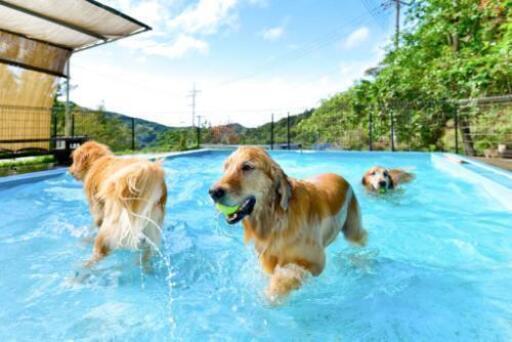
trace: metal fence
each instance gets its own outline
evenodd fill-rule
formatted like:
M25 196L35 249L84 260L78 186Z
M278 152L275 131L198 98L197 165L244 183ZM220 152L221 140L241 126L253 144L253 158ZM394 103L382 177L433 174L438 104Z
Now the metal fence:
M498 150L504 146L512 147L512 95L479 99L455 101L398 101L386 103L360 113L355 113L352 107L341 105L333 113L318 115L312 111L302 114L302 118L286 115L269 115L269 123L260 127L245 129L233 124L208 128L203 134L203 142L215 145L232 144L252 144L265 145L272 149L295 149L299 148L312 149L414 151L440 151L460 153L471 156L498 156Z

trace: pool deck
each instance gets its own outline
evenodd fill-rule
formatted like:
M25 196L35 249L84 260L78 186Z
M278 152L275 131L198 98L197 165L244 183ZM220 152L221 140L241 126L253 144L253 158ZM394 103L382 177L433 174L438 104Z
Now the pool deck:
M512 171L512 159L492 158L474 157L470 158L496 167L509 171Z

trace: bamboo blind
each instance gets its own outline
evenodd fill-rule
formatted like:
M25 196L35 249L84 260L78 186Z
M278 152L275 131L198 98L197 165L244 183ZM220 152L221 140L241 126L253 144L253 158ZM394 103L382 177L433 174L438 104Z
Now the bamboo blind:
M53 102L53 96L56 88L57 78L51 75L0 64L0 140L6 140L49 139L51 132L51 110ZM25 143L0 143L0 149L15 151L20 149L33 148L49 149L49 142L29 142Z

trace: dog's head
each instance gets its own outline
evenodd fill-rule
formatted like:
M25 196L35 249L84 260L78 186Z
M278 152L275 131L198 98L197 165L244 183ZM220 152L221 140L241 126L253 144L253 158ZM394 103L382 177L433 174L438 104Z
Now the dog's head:
M368 190L373 191L379 191L386 190L394 188L394 183L389 170L385 168L378 166L374 166L365 173L362 179L362 183Z
M94 141L90 141L83 144L72 152L72 158L73 162L68 171L78 180L83 180L85 177L88 171L95 161L104 156L112 154L111 153L110 149L105 145L98 143Z
M224 165L224 174L222 178L212 186L209 192L214 202L229 206L239 206L238 210L234 213L227 216L228 223L232 224L236 223L255 212L261 212L270 208L280 208L280 210L286 210L291 196L291 187L286 175L276 162L272 159L264 149L257 147L240 147L234 153L229 156Z

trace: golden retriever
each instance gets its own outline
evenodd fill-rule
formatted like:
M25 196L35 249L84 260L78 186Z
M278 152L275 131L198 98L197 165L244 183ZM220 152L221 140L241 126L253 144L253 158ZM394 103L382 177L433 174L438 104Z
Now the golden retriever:
M161 238L161 228L167 196L167 191L164 179L164 171L159 163L136 158L120 158L113 155L107 146L90 140L77 148L72 154L73 162L68 171L77 179L84 182L84 189L89 205L90 211L99 230L95 239L92 257L86 262L86 266L90 267L102 259L115 249L143 250L143 264L146 268L152 254L159 246Z
M270 274L270 282L266 291L267 296L272 302L284 297L290 292L299 287L309 275L318 276L325 267L325 249L337 236L341 230L346 239L358 245L364 245L368 235L363 228L357 199L349 183L341 176L334 174L323 174L309 180L298 180L288 177L281 168L267 153L264 149L256 147L240 147L225 161L223 177L208 192L216 203L231 206L239 205L238 211L226 217L228 223L233 224L243 220L245 242L253 241L263 270Z
M374 166L365 173L362 179L362 183L368 191L373 192L385 192L389 190L395 189L399 184L404 183L411 181L414 177L414 175L403 170L399 169L388 169L378 166Z

